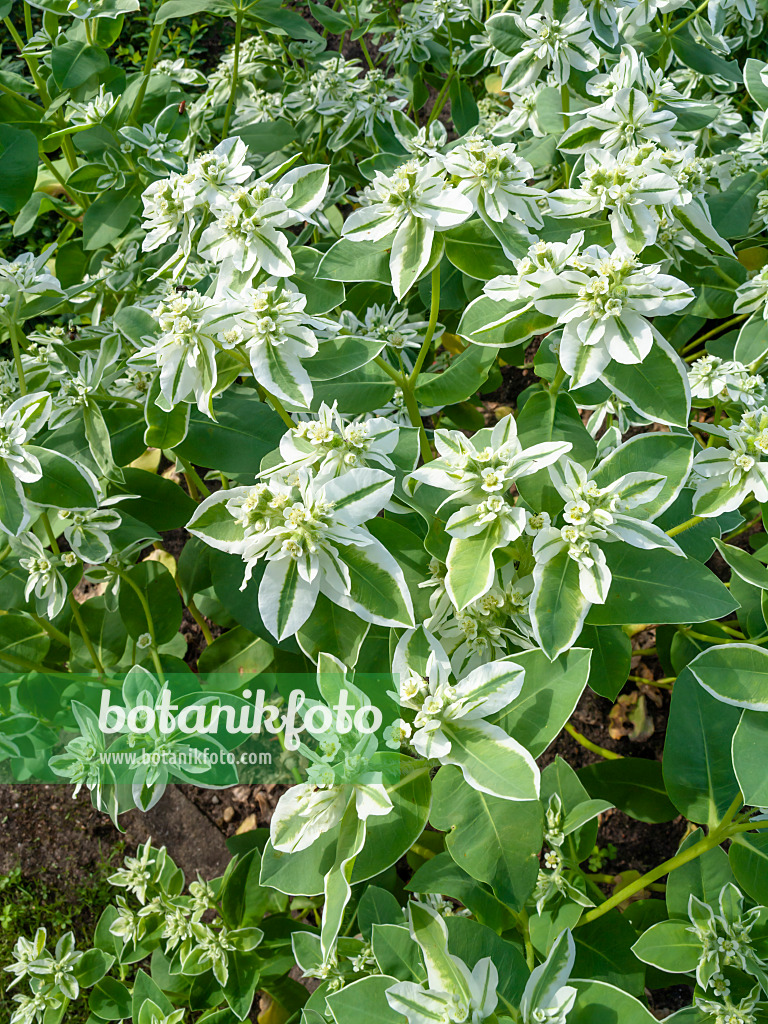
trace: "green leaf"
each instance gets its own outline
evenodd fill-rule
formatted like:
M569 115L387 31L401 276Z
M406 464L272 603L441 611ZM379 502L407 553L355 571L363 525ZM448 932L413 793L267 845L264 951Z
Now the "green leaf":
M573 975L607 983L619 987L631 995L639 997L644 996L645 973L632 951L632 946L636 939L636 933L627 920L615 909L597 920L576 928L573 935L576 948L576 957L572 971Z
M499 977L497 991L501 998L515 1006L519 1004L529 973L522 953L517 945L503 938L486 926L474 920L454 915L446 920L449 953L460 958L472 969L482 957L490 957L497 969Z
M51 641L43 627L24 615L8 612L0 617L0 666L5 665L4 671L13 670L18 671L18 665L4 661L4 655L14 658L21 658L35 665L43 662L49 650Z
M565 547L546 563L538 563L534 571L535 584L530 609L535 636L545 654L553 659L572 645L580 632L587 612L590 606L581 589L578 565L569 555Z
M336 1024L393 1024L402 1024L403 1017L390 1007L385 994L388 988L397 983L398 978L387 975L366 977L353 982L340 990L326 995L326 1002Z
M656 1024L656 1019L645 1006L632 996L620 989L599 981L578 981L568 981L577 988L578 995L574 1007L568 1014L568 1024L624 1024Z
M392 976L402 981L425 981L425 971L419 955L418 948L411 938L408 928L401 925L385 923L374 923L372 927L372 947L379 969L383 974Z
M226 473L258 473L263 457L276 447L286 428L280 417L268 405L258 400L256 393L247 389L231 390L213 402L215 421L192 409L186 437L176 448L177 452L195 465L220 470Z
M591 648L592 654L588 683L593 692L614 701L625 684L630 670L632 651L630 639L619 626L596 626L585 625L578 639L579 646Z
M694 971L698 965L702 952L701 942L691 930L689 921L680 921L671 920L659 922L648 929L632 947L636 956L642 961L668 973L688 973Z
M73 972L81 987L90 987L103 978L114 962L114 956L96 948L91 948L85 952L74 967Z
M159 375L154 378L148 393L145 408L145 418L147 426L144 435L144 441L147 446L162 449L172 449L182 441L186 435L189 421L191 406L187 404L179 404L168 413L157 404L157 400L160 394L160 379Z
M763 648L743 643L731 643L704 651L689 665L692 673L710 695L726 704L759 712L768 711L768 653Z
M177 632L181 623L182 608L173 578L166 567L155 561L143 561L125 571L125 575L130 578L143 594L152 617L157 644L169 643ZM135 639L148 632L147 615L137 593L126 580L121 580L119 602L120 615L130 635Z
M514 662L523 668L525 673L520 694L507 709L490 718L492 722L499 725L525 747L535 757L539 757L560 732L572 714L585 687L590 670L590 650L572 648L552 661L541 651L534 650L514 654Z
M22 489L15 477L7 461L0 459L0 522L4 528L4 532L14 536L18 535L28 520Z
M296 269L291 279L298 289L307 297L306 312L312 315L321 315L332 310L344 301L345 291L341 283L324 280L316 277L317 270L322 259L323 254L311 248L300 246L291 249Z
M593 625L622 624L639 621L653 623L693 623L722 618L739 606L715 575L698 561L681 557L661 549L640 550L625 544L606 544L604 549L608 566L612 574L612 584L605 604L591 606L587 621Z
M671 504L689 477L693 456L694 439L688 434L653 432L639 435L623 443L598 464L594 473L595 482L602 488L622 475L633 472L656 473L664 478L664 484L658 495L651 501L631 510L634 518L653 520Z
M132 1009L131 994L127 988L114 978L108 976L97 982L92 990L88 1002L89 1008L96 1016L105 1020L121 1020L131 1015Z
M613 760L606 760L581 768L577 775L591 796L608 800L631 817L652 824L667 822L677 817L678 811L669 798L664 782L661 764L657 761L639 758L624 758Z
M762 712L745 710L734 734L732 750L733 766L746 804L758 807L768 807L768 773L766 773L766 751L768 751L768 715Z
M754 172L749 172L736 178L727 189L714 195L707 197L707 202L711 215L713 226L723 238L740 238L747 235L756 204L757 196L764 187L764 179Z
M736 795L739 787L731 761L731 747L733 736L741 716L741 710L723 704L710 695L700 684L690 669L685 669L678 677L674 685L667 728L663 762L664 781L671 800L680 812L692 821L713 826L719 822Z
M238 688L250 678L266 670L274 658L273 648L262 638L254 635L242 626L238 626L214 639L213 643L207 646L198 659L198 672L210 683L216 683L216 689L225 689L224 683L214 677L224 675L233 676L233 681Z
M668 876L666 894L666 902L669 916L689 923L688 908L691 893L706 903L715 906L723 886L735 880L729 864L729 857L721 847L716 847L707 851L693 860L674 869ZM704 837L702 829L695 829L680 845L678 853L682 853L689 849Z
M542 840L542 811L538 801L512 802L479 792L464 781L458 767L444 766L438 771L433 783L433 802L430 818L432 826L448 833L446 847L456 863L476 879L490 885L498 898L514 910L520 910L533 891L539 867L538 857Z
M366 940L370 941L373 926L379 924L397 924L402 925L404 921L404 914L396 897L389 891L374 885L368 885L361 898L358 907L358 922L361 934Z
M426 893L445 896L458 900L471 911L477 920L499 932L512 924L513 920L507 908L483 885L455 861L449 852L442 852L422 864L416 871L406 886L406 891L422 894Z
M83 242L85 250L92 251L108 246L124 233L133 216L139 213L141 206L139 195L132 187L126 189L104 192L93 201L83 215Z
M451 361L446 370L439 374L425 373L419 375L415 390L416 397L423 406L446 406L462 402L472 397L487 379L489 371L497 356L497 352L493 347L471 345Z
M353 610L359 609L381 619L406 625L413 623L412 611L408 606L397 580L388 567L378 560L375 548L338 544L337 549L339 557L349 569L349 599Z
M351 415L357 415L368 412L383 406L393 399L396 385L385 371L373 363L350 373L345 373L326 383L315 384L312 406L313 410L318 410L322 401L329 405L337 400L339 411Z
M763 831L758 833L741 833L734 836L728 854L728 859L739 886L759 905L768 905L768 833Z
M226 5L217 3L213 0L168 0L160 6L155 16L155 24L163 23L172 18L182 18L204 11L222 13L226 12Z
M391 278L389 268L389 250L391 246L391 239L372 241L358 242L343 238L332 245L323 257L316 271L316 277L327 280L347 282L370 281L389 285Z
M124 475L124 483L118 487L112 486L112 493L121 493L139 495L138 499L125 503L132 516L156 530L161 532L184 527L198 506L178 484L161 476L139 469L128 468L123 471Z
M477 104L471 91L465 82L459 76L453 76L449 86L449 93L451 117L458 133L463 136L476 125L479 117Z
M460 767L468 782L482 791L511 800L535 800L538 795L538 769L526 749L499 730L500 736L492 735L484 723L463 719L442 724L442 731L451 743L450 754L442 759Z
M568 457L588 468L592 467L596 454L596 444L586 429L573 399L566 393L559 393L555 396L544 391L533 394L524 404L517 418L517 430L521 445L525 448L544 442L567 442L573 445ZM545 469L516 481L521 496L535 511L546 511L552 514L560 510L565 503L550 481L549 469Z
M479 534L465 538L454 538L451 543L446 565L447 569L446 583L447 591L457 610L461 611L488 591L493 583L495 570L493 553L502 543L500 523L496 520Z
M86 42L73 40L53 47L51 54L51 69L55 82L61 91L74 89L109 67L109 57L105 51Z
M271 154L286 148L297 140L297 133L293 126L283 118L275 118L277 119L249 125L235 129L230 134L240 137L252 153Z
M690 401L687 394L683 368L678 357L670 347L660 344L658 339L641 363L627 364L611 361L600 376L619 397L630 403L637 411L653 420L673 426L686 427L690 412Z
M764 110L768 107L768 87L762 81L761 74L768 66L763 61L752 58L748 58L744 65L743 72L744 82L749 94L756 103Z
M737 61L727 61L714 52L711 48L703 46L693 41L687 29L684 33L677 33L669 37L672 49L677 56L686 66L707 76L716 76L724 79L729 82L742 83L742 77Z
M3 123L0 127L0 209L10 215L16 214L25 204L30 197L34 188L37 176L38 160L38 144L33 131L18 129Z
M472 278L486 281L498 275L510 273L513 268L501 245L489 227L481 219L470 219L444 233L445 252L448 259L456 268Z
M141 1007L147 1000L151 1000L160 1009L163 1014L170 1014L174 1009L173 1005L153 979L143 970L139 968L133 982L132 1005L132 1018L134 1022L138 1020L138 1015Z
M39 459L43 472L42 479L26 485L27 496L34 502L44 506L72 510L95 509L99 502L93 479L85 476L74 461L54 451L30 445L26 448Z

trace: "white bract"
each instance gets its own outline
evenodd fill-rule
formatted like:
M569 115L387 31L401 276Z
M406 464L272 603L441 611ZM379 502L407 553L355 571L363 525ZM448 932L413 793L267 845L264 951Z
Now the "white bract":
M550 69L555 83L561 86L567 82L572 67L583 72L594 69L599 61L599 51L591 39L591 28L586 13L580 4L572 4L562 21L546 13L532 13L525 17L520 14L510 14L523 41L514 56L502 55L496 61L500 66L503 89L526 86L535 82L543 69Z
M393 657L393 674L398 681L400 706L413 712L413 733L408 742L422 756L458 766L469 784L483 792L509 800L531 799L538 792L539 772L529 753L501 728L485 719L507 708L519 695L523 682L523 669L510 661L498 661L476 668L461 680L454 681L449 657L437 639L423 628L404 632Z
M367 621L388 625L412 625L412 604L401 569L391 554L362 526L385 506L393 493L394 479L382 469L358 468L322 482L300 469L291 483L276 476L265 483L217 492L202 502L189 523L190 532L223 551L239 554L245 563L244 590L258 563L266 563L259 585L259 609L267 629L279 639L297 632L309 617L321 591ZM360 573L375 575L381 588L374 592L357 586Z
M414 159L402 165L391 176L378 171L371 185L360 195L361 207L353 212L345 222L343 232L345 237L357 242L378 241L393 234L390 256L393 289L399 301L428 264L435 232L444 231L461 223L473 213L472 202L458 190L446 184L441 167L432 161L422 165Z
M421 948L427 972L427 983L400 982L387 989L386 997L390 1007L396 1012L404 1016L409 1024L432 1024L436 1021L455 1022L470 1021L474 1024L481 1024L493 1015L498 1003L497 989L498 972L490 957L481 958L471 971L460 958L448 952L448 931L442 917L432 908L420 903L410 902L409 907L409 925L411 937Z
M768 501L768 407L762 406L746 412L730 428L712 427L711 432L724 439L725 444L705 448L696 455L693 466L696 488L693 501L694 513L705 517L714 516L736 509L751 494L760 502Z
M536 309L553 318L564 327L560 350L561 365L570 376L572 387L586 385L598 379L611 360L626 364L640 363L648 355L655 340L647 315L658 316L680 311L693 300L693 291L677 278L660 273L657 265L642 265L634 255L620 252L611 253L599 246L590 246L569 260L569 269L544 277L532 302Z

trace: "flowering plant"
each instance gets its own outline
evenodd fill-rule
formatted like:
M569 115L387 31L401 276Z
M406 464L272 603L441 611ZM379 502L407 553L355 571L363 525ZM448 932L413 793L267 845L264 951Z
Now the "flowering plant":
M244 756L272 771L247 781L279 783L270 820L229 839L232 859L222 878L186 881L167 849L144 843L109 880L117 891L87 947L46 927L19 938L9 969L13 1024L198 1024L254 1020L276 1024L614 1024L649 1024L663 1014L675 1024L768 1023L768 888L766 874L768 392L768 73L764 4L748 0L340 0L296 4L271 0L34 0L0 5L4 26L0 93L0 780L70 784L121 827L124 811L153 809L173 782L221 789L243 779ZM214 32L224 47L182 52L180 28ZM657 862L639 865L625 830L663 827L644 837ZM655 726L649 705L668 718L663 743L643 747ZM595 735L576 726L592 701Z

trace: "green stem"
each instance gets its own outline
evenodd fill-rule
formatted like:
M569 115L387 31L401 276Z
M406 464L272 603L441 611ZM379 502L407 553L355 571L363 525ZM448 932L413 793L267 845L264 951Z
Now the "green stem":
M208 626L191 597L186 601L186 606L195 622L198 626L203 634L207 645L213 644L214 638Z
M597 919L635 894L674 870L688 863L721 844L728 836L730 831L729 827L743 802L743 795L739 792L718 826L707 836L686 850L678 853L620 890L599 906L585 914L578 924L586 924ZM746 830L741 826L734 826L733 831Z
M97 671L100 675L104 675L104 669L102 664L93 644L85 622L82 616L79 605L77 601L72 594L68 594L68 601L72 614L90 657Z
M529 970L532 971L535 966L535 956L533 946L530 937L529 920L527 912L524 908L518 913L519 926L524 942L526 961Z
M574 728L569 721L564 726L566 732L583 747L588 750L607 760L622 759L622 755L599 746L588 739Z
M412 424L418 431L421 456L424 462L430 462L434 457L426 432L415 395L408 383L404 378L402 389L403 396L407 411Z
M239 63L242 34L242 26L243 14L242 9L238 8L236 12L235 25L234 57L233 62L233 72L229 98L225 112L221 139L227 138L238 84Z
M161 683L165 683L165 677L157 649L156 637L151 610L145 595L141 589L125 571L115 567L113 570L119 577L133 589L143 609L151 641L150 653L159 679Z
M694 516L684 522L666 531L667 536L673 537L695 526L699 523L703 521L703 517L698 516Z
M442 110L445 104L449 87L455 75L455 71L452 69L445 81L436 99L427 121L426 128L428 129L437 118Z
M50 106L51 101L46 84L39 71L39 63L35 57L24 53L25 44L10 18L6 16L3 20L20 53L26 62L43 104L46 109Z
M679 30L701 13L708 7L709 0L704 0L696 9L680 22L671 29L667 34L669 36L676 34Z
M10 336L15 367L19 380L19 389L22 396L27 394L27 388L21 356L21 348L19 338L19 327L16 321L16 314L17 310L14 310L14 315L11 319L10 326Z
M558 393L562 384L566 378L567 374L565 370L558 363L558 368L554 378L548 390L550 394L555 395Z
M34 613L30 613L35 622L43 628L50 637L59 643L69 648L71 645L69 638L61 631L40 616Z
M422 368L433 338L437 323L440 305L441 277L439 262L433 270L431 276L431 297L430 316L422 345L408 379L408 384L412 387L415 383Z
M744 315L738 315L730 319L702 335L698 336L688 343L682 348L681 353L684 354L697 347L703 342L718 335L730 327L749 318L745 313Z
M142 73L142 79L128 121L138 124L138 116L141 109L149 82L149 77L158 52L165 24L164 22L154 24L150 40L147 55Z
M419 432L420 451L424 462L432 461L434 456L428 440L415 395L407 377L396 370L378 355L373 361L401 388L407 411L412 424Z
M68 593L68 604L90 657L99 675L104 675L104 668L93 644L85 622L82 616L79 605L73 594ZM58 556L61 552L47 512L43 511L41 519L53 553Z
M173 452L174 457L181 463L185 474L188 478L188 482L194 485L201 494L205 497L209 497L211 493L210 489L205 484L191 463L177 452Z
M11 97L17 101L22 103L34 109L38 115L41 113L41 109L39 105L22 94L0 82L0 91Z
M296 425L278 398L273 395L269 392L262 388L264 395L286 425L291 429L295 429Z
M65 191L83 210L87 209L91 202L80 193L71 188L50 159L46 154L41 153L40 158L43 163ZM78 217L77 223L81 223Z

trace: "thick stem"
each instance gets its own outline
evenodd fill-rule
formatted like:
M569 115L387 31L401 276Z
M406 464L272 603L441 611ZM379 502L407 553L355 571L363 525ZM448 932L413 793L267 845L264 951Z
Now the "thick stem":
M269 392L262 388L264 395L286 425L291 429L295 429L296 425L278 398L273 395Z
M78 603L71 592L67 598L72 614L90 657L99 675L103 675L105 671L93 644ZM61 552L47 512L43 511L41 519L53 553L58 556Z
M50 106L51 101L46 84L39 71L39 64L37 60L34 56L23 53L25 44L10 18L7 17L3 19L6 26L20 53L23 57L28 67L43 104L46 109Z
M667 536L673 537L695 526L699 523L703 521L703 517L698 516L694 516L684 522L666 531Z
M578 731L569 722L565 724L565 731L583 747L593 753L607 760L618 759L623 759L622 755L599 746L591 741Z
M165 683L165 677L164 673L157 649L156 637L152 613L145 595L141 589L131 578L127 573L122 570L115 568L114 570L123 582L127 583L134 591L143 609L151 641L150 653L159 679L161 683Z
M190 485L190 490L192 490L192 485L205 497L210 496L211 492L190 462L178 453L173 452L173 456L180 462ZM197 498L194 494L191 496L197 500Z
M51 623L34 613L31 613L31 617L43 628L50 637L59 643L69 648L71 645L69 638L63 632L59 630Z
M440 264L438 263L431 273L431 296L430 315L423 342L408 380L410 386L414 385L422 368L431 344L436 327L439 313L441 284Z
M227 138L238 85L238 81L240 50L242 34L242 28L243 12L239 7L236 12L235 25L235 35L234 48L233 71L230 93L224 117L222 132L222 139Z
M729 827L743 802L743 795L739 792L718 826L707 836L686 850L675 855L623 888L599 906L590 911L581 918L579 924L585 924L597 919L635 894L674 870L690 862L719 845L729 836ZM733 831L745 830L739 826L735 826Z
M19 389L22 396L27 394L27 389L24 371L21 356L21 347L19 339L19 327L16 318L16 314L17 310L14 310L14 314L11 319L10 326L10 336L15 367L19 381ZM16 305L18 306L18 299Z
M138 123L138 116L141 109L149 82L149 77L158 52L164 28L164 22L154 24L151 36L146 59L142 73L142 79L128 120L133 123Z
M213 644L214 638L208 626L191 597L187 600L186 605L191 615L203 634L207 645Z
M554 378L548 390L550 394L555 395L558 393L562 384L566 378L567 374L565 370L559 365Z
M667 34L671 36L675 34L688 23L705 10L708 6L710 0L703 0L703 2L691 13L671 29Z
M455 75L455 71L451 70L442 87L440 92L437 97L427 121L426 127L428 130L432 123L436 120L443 108L447 99L448 90Z

